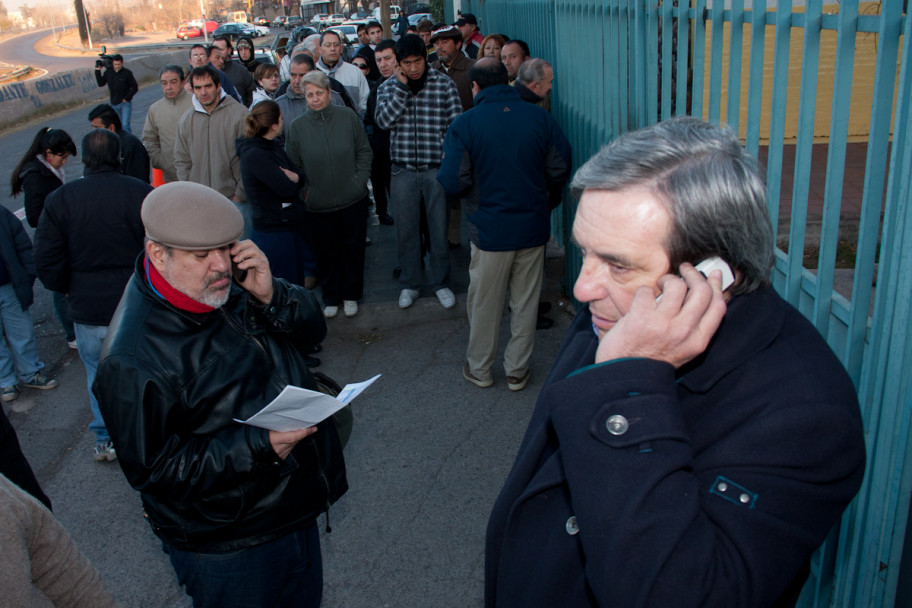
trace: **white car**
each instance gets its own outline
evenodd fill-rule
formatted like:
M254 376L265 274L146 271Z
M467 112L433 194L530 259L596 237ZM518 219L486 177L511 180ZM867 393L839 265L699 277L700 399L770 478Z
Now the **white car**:
M242 22L241 25L244 25L253 30L257 32L255 37L260 37L265 36L270 34L270 29L266 26L255 25L248 22Z

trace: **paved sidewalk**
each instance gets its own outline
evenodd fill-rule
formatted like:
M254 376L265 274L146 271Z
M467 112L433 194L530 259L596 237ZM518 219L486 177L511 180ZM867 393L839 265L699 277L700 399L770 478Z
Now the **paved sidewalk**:
M407 311L397 308L398 286L391 273L395 263L395 227L374 226L367 231L374 244L367 248L365 299L356 318L331 318L320 369L342 383L364 380L380 372L384 376L354 402L355 428L346 452L350 490L330 511L331 534L322 533L325 578L324 607L465 607L482 605L484 537L489 510L515 455L536 397L570 319L559 305L549 314L558 322L553 329L538 332L530 385L519 393L508 392L501 365L495 364L495 387L480 390L460 376L469 328L464 314L468 256L465 247L453 253L453 281L458 306L445 311L429 290ZM83 367L75 352L66 352L57 365L59 390L25 393L10 415L24 448L60 519L123 605L155 608L189 605L142 514L138 494L129 487L117 465L91 462L92 436L85 427L90 419ZM561 260L549 260L547 296L556 301ZM502 326L501 355L508 327Z

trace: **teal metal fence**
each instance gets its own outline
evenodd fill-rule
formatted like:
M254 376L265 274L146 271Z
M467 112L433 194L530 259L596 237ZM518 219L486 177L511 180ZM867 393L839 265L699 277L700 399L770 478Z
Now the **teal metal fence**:
M868 466L862 490L815 559L801 606L875 607L896 605L912 488L910 425L912 414L912 374L903 372L912 364L912 109L912 21L904 12L903 0L863 3L844 0L835 5L809 0L804 6L756 0L745 10L744 0L673 2L606 0L463 0L462 11L476 14L485 33L500 32L528 41L534 55L550 60L556 73L551 109L572 142L577 166L617 135L674 115L690 114L734 127L749 151L765 161L770 212L779 242L773 279L776 290L812 320L847 368L857 388L866 426ZM578 254L567 238L576 203L567 199L554 220L555 237L567 248L566 275L571 283L581 266ZM835 291L837 253L844 247L855 250L850 294Z

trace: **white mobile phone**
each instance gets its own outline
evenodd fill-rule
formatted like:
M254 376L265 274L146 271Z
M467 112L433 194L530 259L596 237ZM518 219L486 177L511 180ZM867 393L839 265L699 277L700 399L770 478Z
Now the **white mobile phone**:
M734 282L734 275L729 265L721 257L715 256L706 259L695 265L695 269L708 278L710 273L714 270L720 270L722 274L722 290L723 292L731 286ZM654 301L659 302L662 297L662 293Z
M720 270L722 274L722 290L725 291L734 283L734 276L732 270L724 260L716 256L704 260L695 266L696 269L708 278L712 270Z

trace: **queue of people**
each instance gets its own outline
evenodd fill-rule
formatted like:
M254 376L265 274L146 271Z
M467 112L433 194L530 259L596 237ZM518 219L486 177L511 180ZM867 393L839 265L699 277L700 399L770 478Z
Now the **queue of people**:
M332 418L306 429L274 430L239 425L290 384L315 390L314 360L331 318L356 315L362 296L370 181L381 225L395 226L401 309L412 307L425 282L447 310L457 303L450 285L450 249L465 210L471 254L467 305L470 333L462 377L477 388L490 389L504 304L509 294L511 336L502 362L509 391L527 388L551 214L571 174L571 145L548 110L554 75L549 62L532 57L527 43L498 34L482 36L476 17L467 15L387 42L367 23L363 45L350 64L342 60L339 34L330 31L304 40L288 54L289 83L283 93L274 70L252 61L252 44L221 39L209 49L192 48L186 85L180 65L161 68L162 101L148 115L142 137L153 167L174 178L156 189L124 172L122 124L112 105L89 115L100 124L81 141L86 178L66 185L59 169L76 148L69 136L42 129L13 175L13 192L25 191L36 222L37 275L65 295L90 386L96 461L117 459L194 606L320 606L323 564L316 521L349 489L341 441ZM581 201L572 229L584 262L573 292L584 305L545 384L512 471L494 505L486 537L485 598L486 606L711 605L795 605L810 559L860 485L865 463L861 422L850 379L811 325L773 292L769 280L773 245L760 173L730 131L682 117L622 137L587 161L571 182ZM28 237L4 220L17 247L0 249L4 328L16 352L0 359L3 383L48 389L55 387L6 318L6 307L27 309L31 284ZM715 255L730 263L734 286L723 288L720 272L701 275L693 264ZM91 200L91 192L116 192L116 210L109 200Z

